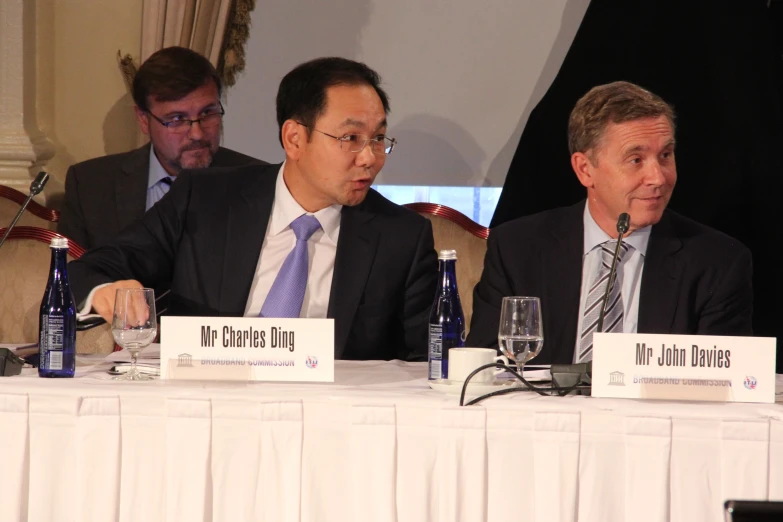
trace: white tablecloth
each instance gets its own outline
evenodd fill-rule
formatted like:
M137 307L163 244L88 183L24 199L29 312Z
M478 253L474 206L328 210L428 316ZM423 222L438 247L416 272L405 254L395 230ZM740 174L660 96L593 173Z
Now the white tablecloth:
M783 405L728 404L543 397L528 392L490 399L478 406L458 407L458 397L440 394L427 387L425 365L397 362L337 362L335 384L208 383L166 382L118 383L94 369L73 380L39 379L36 374L0 379L1 521L307 521L406 521L602 521L720 521L725 498L783 500Z

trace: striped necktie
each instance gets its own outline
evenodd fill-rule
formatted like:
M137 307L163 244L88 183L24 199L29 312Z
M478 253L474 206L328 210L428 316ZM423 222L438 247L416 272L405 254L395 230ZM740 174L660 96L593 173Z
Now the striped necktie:
M579 355L577 362L586 362L592 360L593 334L597 328L603 297L606 291L606 286L617 242L615 239L601 244L601 266L598 274L590 287L586 301L581 335ZM623 302L621 293L622 281L622 260L632 247L626 243L621 243L615 275L607 300L608 302L603 324L602 332L623 332Z

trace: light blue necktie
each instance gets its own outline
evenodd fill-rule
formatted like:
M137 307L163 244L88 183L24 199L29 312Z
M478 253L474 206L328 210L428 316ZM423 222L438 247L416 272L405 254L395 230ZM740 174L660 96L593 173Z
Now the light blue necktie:
M308 270L309 260L307 242L314 232L322 228L319 222L313 215L302 215L293 221L290 226L296 237L296 243L293 249L286 258L269 292L259 315L265 317L298 318L301 312L308 276Z

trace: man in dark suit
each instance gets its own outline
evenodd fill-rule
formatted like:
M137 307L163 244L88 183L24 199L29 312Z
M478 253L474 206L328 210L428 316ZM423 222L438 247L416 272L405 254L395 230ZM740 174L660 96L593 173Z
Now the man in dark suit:
M750 251L736 240L666 209L677 177L674 153L674 115L671 107L655 95L626 81L595 87L578 101L569 119L569 143L572 167L588 194L586 202L513 220L491 230L482 278L475 288L473 317L467 343L472 346L496 346L502 297L516 295L541 297L545 342L536 363L565 363L589 361L592 357L592 335L597 329L613 253L617 244L617 223L621 212L630 214L630 226L621 246L617 275L608 298L602 331L726 335L752 335L752 271Z
M184 171L169 193L142 218L105 247L91 251L68 267L76 299L106 318L111 318L115 288L171 283L170 313L177 315L296 317L327 317L335 319L335 357L345 359L394 359L423 360L426 356L428 315L435 292L437 264L430 221L387 200L369 188L396 142L385 135L389 105L377 74L365 65L340 58L322 58L298 66L282 80L277 97L277 116L287 161L279 165Z
M221 84L219 75L207 59L194 51L180 47L169 47L156 52L141 65L134 78L133 89L136 115L141 131L150 137L150 143L130 152L96 158L73 165L67 173L65 199L58 231L88 249L106 244L128 225L139 218L168 191L169 187L181 170L186 168L227 167L264 162L219 146L222 126Z

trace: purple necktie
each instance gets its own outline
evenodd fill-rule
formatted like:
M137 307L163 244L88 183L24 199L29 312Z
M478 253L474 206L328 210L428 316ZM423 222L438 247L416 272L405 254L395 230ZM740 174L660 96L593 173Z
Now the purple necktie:
M269 292L259 315L263 317L297 318L300 314L303 302L307 281L309 260L307 242L314 232L322 228L319 222L313 215L302 215L293 221L290 226L296 237L296 243L293 249L286 258Z

